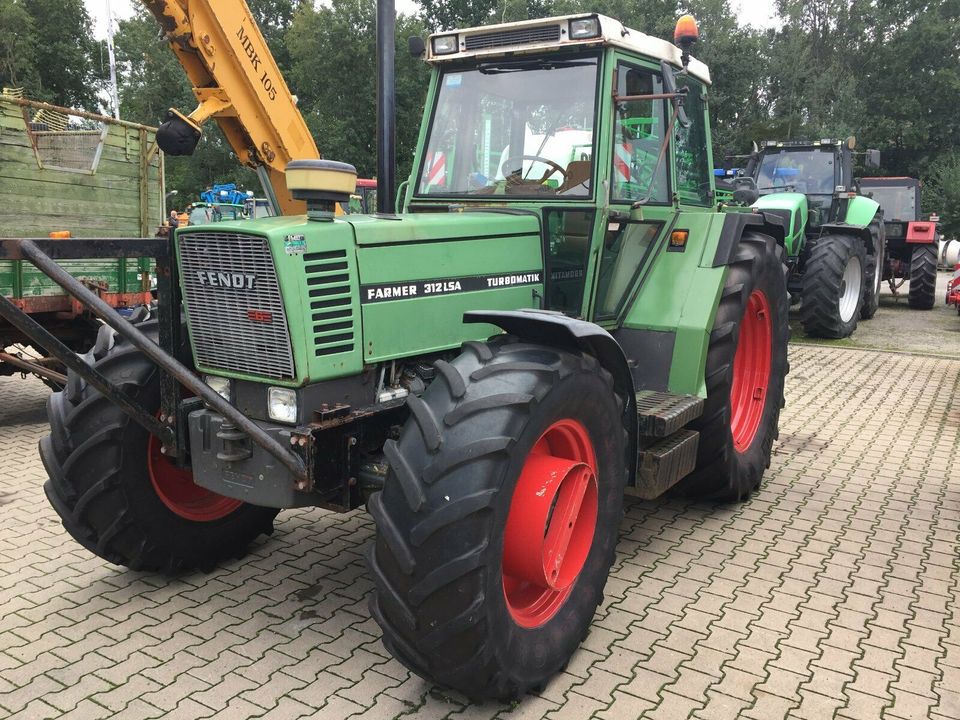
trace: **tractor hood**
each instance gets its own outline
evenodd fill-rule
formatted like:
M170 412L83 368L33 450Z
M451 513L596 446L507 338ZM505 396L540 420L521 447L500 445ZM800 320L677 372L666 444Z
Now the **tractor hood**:
M310 221L303 215L193 227L177 232L177 246L188 325L197 368L203 372L282 385L296 386L361 373L365 365L457 348L464 340L485 338L500 331L491 325L464 325L462 315L469 310L508 310L539 306L543 293L543 259L539 216L532 213L485 211L465 213L437 213L342 217L330 222Z
M796 257L799 253L802 246L802 239L808 216L808 201L807 196L801 193L785 192L783 193L775 193L762 196L753 204L752 208L776 215L782 218L787 228L785 242L787 253L790 257Z

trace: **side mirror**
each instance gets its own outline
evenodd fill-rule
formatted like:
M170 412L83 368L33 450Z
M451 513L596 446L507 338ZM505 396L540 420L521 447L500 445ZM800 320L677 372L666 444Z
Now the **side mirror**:
M420 36L412 36L408 38L408 47L410 54L414 57L422 57L425 53L426 49L425 42Z
M866 167L871 167L876 168L880 167L880 151L876 149L868 149L865 154L865 158L864 163Z
M664 94L674 94L678 92L675 71L671 65L665 61L661 61L661 71L663 82ZM671 101L675 106L679 106L679 111L677 121L682 127L686 128L690 126L690 122L682 105L679 98L675 98Z

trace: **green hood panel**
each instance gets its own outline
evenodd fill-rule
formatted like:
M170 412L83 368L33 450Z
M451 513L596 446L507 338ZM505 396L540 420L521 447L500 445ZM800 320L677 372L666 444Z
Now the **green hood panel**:
M799 193L784 192L761 196L751 207L763 211L775 211L779 214L789 213L789 219L785 241L787 253L790 257L797 257L803 245L803 236L805 232L808 215L808 201L806 195Z
M435 242L443 240L465 240L539 233L540 226L538 215L523 213L470 212L425 213L390 216L353 215L342 218L354 227L357 245L361 247L375 245L402 243Z

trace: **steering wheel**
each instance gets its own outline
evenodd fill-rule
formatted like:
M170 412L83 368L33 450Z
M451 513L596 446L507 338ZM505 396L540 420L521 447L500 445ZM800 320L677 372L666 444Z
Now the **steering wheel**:
M566 183L567 177L566 169L550 159L537 155L531 155L524 154L507 157L501 164L501 168L509 167L511 161L521 160L521 174L520 181L525 180L522 176L522 161L525 160L540 162L548 166L549 170L537 181L537 184L543 184L553 172L559 172L562 176L561 186ZM509 179L510 176L505 176Z

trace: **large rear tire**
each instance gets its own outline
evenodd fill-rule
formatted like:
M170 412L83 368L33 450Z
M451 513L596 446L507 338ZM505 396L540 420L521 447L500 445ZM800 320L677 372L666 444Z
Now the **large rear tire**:
M43 488L68 533L89 551L113 563L133 569L171 573L196 569L208 571L225 559L242 556L250 542L263 533L270 534L277 510L253 506L212 493L194 484L189 469L181 469L161 454L158 441L94 388L71 371L65 391L50 395L47 407L52 433L40 440L40 454L49 477ZM160 401L160 372L150 360L106 326L85 359L137 401L159 413ZM141 323L138 328L156 341L158 322L150 320Z
M851 235L825 235L818 239L810 253L802 280L801 322L808 336L836 339L845 338L855 332L863 301L863 286L867 263L865 249L861 240Z
M377 525L376 541L369 562L376 585L370 608L383 630L385 646L406 666L428 680L454 688L475 699L511 699L541 685L564 666L583 639L599 602L614 557L626 478L623 401L614 394L612 378L594 358L537 345L493 341L489 344L471 343L453 363L438 362L438 378L421 397L409 398L410 417L397 441L388 441L384 448L391 467L383 491L371 497L370 508Z
M676 486L679 493L722 501L744 500L759 486L765 469L769 467L773 442L778 436L779 413L784 403L784 382L788 369L787 354L789 301L783 250L772 237L748 232L742 239L726 275L724 288L711 334L705 370L707 395L702 416L688 427L700 432L696 468Z
M921 245L913 249L911 258L908 297L908 304L910 308L924 310L931 310L935 304L937 272L937 247L933 245Z

